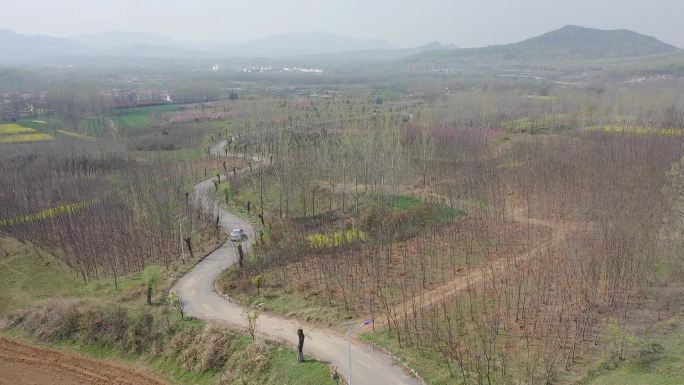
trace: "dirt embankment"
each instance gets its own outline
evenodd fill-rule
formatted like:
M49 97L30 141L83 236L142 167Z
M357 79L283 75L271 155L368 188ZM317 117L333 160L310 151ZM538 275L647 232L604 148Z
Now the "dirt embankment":
M129 385L166 385L166 382L132 368L108 361L85 358L80 355L28 344L22 341L0 337L0 385Z

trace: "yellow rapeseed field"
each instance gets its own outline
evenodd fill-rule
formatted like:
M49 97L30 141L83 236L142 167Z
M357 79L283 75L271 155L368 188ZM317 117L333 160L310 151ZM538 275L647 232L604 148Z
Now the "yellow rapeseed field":
M656 128L638 127L618 125L605 125L601 126L595 126L587 127L587 130L592 131L599 131L609 133L635 135L652 135L672 137L684 135L684 129L672 128Z
M502 163L497 166L497 168L502 169L511 169L520 168L524 167L524 163L517 161L512 161L508 162Z
M67 204L44 210L34 214L30 214L17 217L0 220L0 228L13 225L29 223L47 219L62 215L67 215L72 213L77 210L82 209L97 203L100 199L96 198L90 200L69 204Z
M340 246L358 241L364 241L368 238L365 232L354 229L350 229L345 231L336 231L330 234L316 233L310 234L307 238L310 247L316 249L335 247Z
M11 135L22 134L33 133L38 132L32 128L26 127L16 124L0 124L0 135Z
M50 141L54 139L54 137L48 134L40 133L29 133L31 134L4 135L0 136L0 143L10 143L33 142L37 142Z

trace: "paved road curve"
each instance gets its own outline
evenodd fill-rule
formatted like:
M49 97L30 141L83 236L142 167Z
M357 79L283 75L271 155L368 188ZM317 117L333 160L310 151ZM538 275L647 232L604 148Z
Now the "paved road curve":
M182 300L187 314L198 318L223 322L235 327L244 329L248 326L244 316L245 309L240 305L225 299L214 291L214 283L222 271L237 262L237 251L234 244L228 242L208 256L191 271L178 281L172 290L177 292ZM317 328L292 320L261 313L258 320L257 331L259 337L296 347L297 341L296 330L302 326L307 336L304 349L305 353L319 360L326 361L337 367L339 372L349 382L349 352L348 342L345 336L334 331ZM352 385L419 385L421 382L383 353L357 341L352 341L351 347ZM219 214L221 227L227 232L238 226L246 231L248 238L242 245L245 250L249 249L255 234L251 225L238 217L218 207L214 197L214 185L212 180L207 180L195 185L193 200L199 206ZM216 155L221 154L225 145L225 141L211 148L212 153Z

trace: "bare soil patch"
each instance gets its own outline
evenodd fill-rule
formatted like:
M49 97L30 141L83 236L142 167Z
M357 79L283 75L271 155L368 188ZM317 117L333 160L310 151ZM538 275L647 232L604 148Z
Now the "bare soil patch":
M109 361L86 358L80 355L28 344L19 340L0 337L0 385L81 385L86 384L107 385L111 384L122 385L164 385L166 382L133 368Z

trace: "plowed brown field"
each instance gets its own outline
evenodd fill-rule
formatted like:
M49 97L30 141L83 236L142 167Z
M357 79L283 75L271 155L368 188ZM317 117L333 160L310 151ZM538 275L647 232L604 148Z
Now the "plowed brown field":
M166 385L165 382L136 369L108 361L86 358L77 354L56 350L34 345L18 340L0 337L0 385L84 385L88 384L105 385Z

